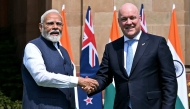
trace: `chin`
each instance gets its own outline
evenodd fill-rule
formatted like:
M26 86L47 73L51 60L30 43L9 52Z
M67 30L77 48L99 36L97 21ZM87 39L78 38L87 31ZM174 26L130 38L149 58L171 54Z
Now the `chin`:
M134 36L135 34L135 32L129 32L125 34L127 34L127 36Z
M48 35L45 37L46 39L52 42L59 42L62 35L60 33L58 36Z
M51 36L49 37L50 41L54 42L58 42L60 40L61 36L60 35L58 36Z

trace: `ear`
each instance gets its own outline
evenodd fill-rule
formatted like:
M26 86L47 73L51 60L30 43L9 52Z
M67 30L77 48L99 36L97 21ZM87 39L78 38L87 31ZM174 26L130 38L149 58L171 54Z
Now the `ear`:
M39 29L42 34L42 25L43 24L39 23Z
M121 19L117 18L119 26L120 27L121 27L120 24L120 20Z

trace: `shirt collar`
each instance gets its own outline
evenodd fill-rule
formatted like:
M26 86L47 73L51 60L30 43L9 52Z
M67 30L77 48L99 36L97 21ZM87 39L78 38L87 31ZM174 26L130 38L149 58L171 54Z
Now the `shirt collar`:
M139 40L142 33L141 29L140 32L132 39ZM124 35L124 42L129 41L127 40L131 40L129 38Z
M58 50L60 46L59 43L59 42L53 42L53 44Z

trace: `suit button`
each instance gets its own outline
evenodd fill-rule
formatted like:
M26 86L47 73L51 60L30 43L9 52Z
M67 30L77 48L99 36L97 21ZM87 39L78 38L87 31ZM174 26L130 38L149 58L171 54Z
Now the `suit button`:
M65 74L68 75L68 73Z

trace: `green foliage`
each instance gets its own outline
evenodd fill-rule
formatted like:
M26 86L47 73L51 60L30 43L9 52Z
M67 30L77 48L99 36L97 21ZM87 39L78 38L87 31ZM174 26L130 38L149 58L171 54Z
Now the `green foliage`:
M11 101L11 99L10 98L6 96L0 91L0 109L22 109L22 106L21 101L15 100L17 101Z
M13 39L15 38L10 37L10 33L5 30L7 29L0 29L0 65L0 91L6 96L10 98L10 100L16 101L17 100L21 100L22 98L22 85L21 70L20 72L21 66L21 62L16 55L16 45ZM0 109L4 109L6 108L1 108L1 104L2 105L0 102ZM4 98L0 98L1 99L6 99ZM9 103L8 101L5 102ZM8 107L7 109L9 109ZM15 107L14 109L16 109Z

